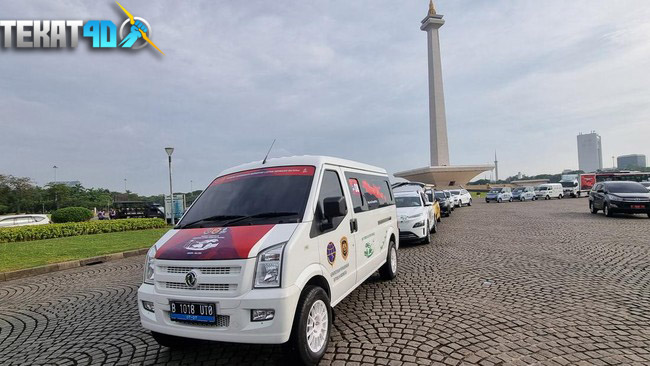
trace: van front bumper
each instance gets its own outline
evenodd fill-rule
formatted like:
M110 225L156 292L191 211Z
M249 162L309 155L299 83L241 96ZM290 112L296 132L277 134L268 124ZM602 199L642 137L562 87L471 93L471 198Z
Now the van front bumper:
M144 328L155 332L182 337L214 341L245 343L272 344L282 344L289 340L295 312L300 294L300 289L296 286L278 289L258 289L249 291L237 297L229 298L161 294L157 293L154 285L142 284L138 291L138 305L141 323ZM200 302L216 303L218 325L206 325L175 321L170 320L170 301ZM274 319L266 321L251 321L251 309L275 309ZM143 301L148 301L154 303L154 312L146 310L143 305Z

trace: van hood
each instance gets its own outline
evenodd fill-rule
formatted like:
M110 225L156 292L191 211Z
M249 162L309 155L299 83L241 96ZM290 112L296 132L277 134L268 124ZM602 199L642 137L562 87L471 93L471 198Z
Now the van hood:
M164 236L156 245L157 250L155 258L166 260L218 260L241 259L256 257L260 250L289 240L298 225L299 224L257 225L199 228L172 230Z

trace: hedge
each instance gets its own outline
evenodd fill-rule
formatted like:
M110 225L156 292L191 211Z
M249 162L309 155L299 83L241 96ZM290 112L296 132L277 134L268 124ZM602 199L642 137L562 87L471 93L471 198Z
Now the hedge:
M162 228L166 226L166 222L162 219L156 218L132 218L134 219L100 220L85 222L25 226L5 228L0 228L0 243L37 240L83 235L135 230Z
M93 216L92 211L86 208L82 207L67 207L55 211L52 213L51 218L54 223L84 222L90 220Z

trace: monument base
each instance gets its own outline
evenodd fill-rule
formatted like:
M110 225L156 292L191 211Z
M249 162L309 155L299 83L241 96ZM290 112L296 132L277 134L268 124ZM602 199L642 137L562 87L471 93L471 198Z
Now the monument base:
M432 184L440 188L444 188L466 186L468 182L483 172L494 169L493 165L485 164L487 165L468 165L446 166L432 166L405 171L395 173L394 176L406 179L410 181Z

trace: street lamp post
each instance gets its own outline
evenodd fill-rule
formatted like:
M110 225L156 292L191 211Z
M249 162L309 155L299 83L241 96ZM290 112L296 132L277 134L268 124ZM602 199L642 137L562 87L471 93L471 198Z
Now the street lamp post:
M129 193L127 191L127 180L128 179L124 178L124 185L125 193Z
M55 206L57 210L58 208L58 194L56 184L57 186L57 171L58 167L55 165L53 166L54 172L54 184L53 186L55 194Z
M169 178L170 203L170 209L171 225L175 225L174 209L173 204L174 204L173 199L172 177L172 154L175 148L171 147L166 147L165 150L168 156Z

